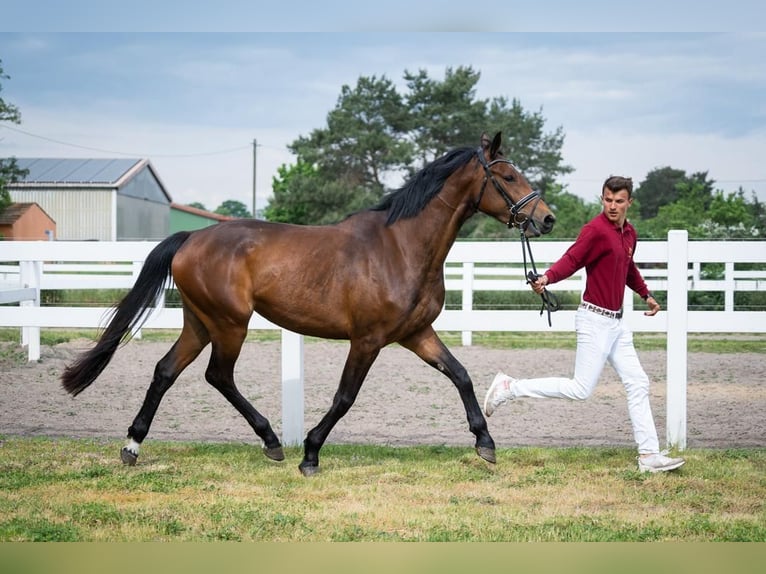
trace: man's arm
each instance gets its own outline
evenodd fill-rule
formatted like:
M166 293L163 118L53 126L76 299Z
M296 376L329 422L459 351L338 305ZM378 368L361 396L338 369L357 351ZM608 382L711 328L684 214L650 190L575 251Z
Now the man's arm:
M654 316L661 308L654 296L649 290L643 278L634 261L631 260L628 270L626 285L641 296L641 298L647 302L648 310L643 313L647 316Z
M585 225L581 230L576 240L567 250L558 261L555 262L545 273L547 284L555 283L566 279L601 255L605 243L599 240L599 233L592 225Z
M642 298L646 301L649 310L644 312L644 315L648 316L652 316L656 315L661 308L660 304L657 302L652 293L647 291L647 295Z

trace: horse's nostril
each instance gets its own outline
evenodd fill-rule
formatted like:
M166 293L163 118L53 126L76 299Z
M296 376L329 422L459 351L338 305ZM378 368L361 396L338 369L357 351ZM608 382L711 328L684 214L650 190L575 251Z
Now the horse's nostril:
M556 221L556 218L553 214L545 216L545 217L543 221L543 225L546 232L550 232L553 228Z

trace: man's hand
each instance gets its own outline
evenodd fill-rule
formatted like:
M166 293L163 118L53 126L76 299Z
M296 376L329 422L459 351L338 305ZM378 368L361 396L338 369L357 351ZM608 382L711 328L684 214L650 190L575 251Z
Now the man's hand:
M649 296L646 300L647 305L649 310L644 312L644 315L648 316L652 316L656 315L661 308L659 304L653 296Z
M544 274L538 277L536 281L529 283L534 292L538 294L542 294L546 285L548 284L548 277Z

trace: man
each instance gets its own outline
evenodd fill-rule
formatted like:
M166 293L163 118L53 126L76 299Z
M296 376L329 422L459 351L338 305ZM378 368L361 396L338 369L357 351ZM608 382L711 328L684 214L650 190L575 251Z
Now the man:
M514 379L501 372L497 374L486 394L483 413L488 417L502 404L517 398L565 398L584 401L592 394L607 359L614 368L625 386L629 413L638 450L638 467L641 472L659 472L677 469L686 462L680 458L670 458L660 451L649 399L649 380L640 363L634 347L632 333L622 320L622 304L625 286L636 292L647 302L646 316L654 316L661 308L649 290L633 260L637 239L635 228L625 219L632 200L632 179L611 175L602 186L602 212L583 226L578 237L561 258L531 284L533 290L540 295L546 286L565 279L584 267L586 271L586 286L576 317L577 348L573 378L552 377L532 379Z

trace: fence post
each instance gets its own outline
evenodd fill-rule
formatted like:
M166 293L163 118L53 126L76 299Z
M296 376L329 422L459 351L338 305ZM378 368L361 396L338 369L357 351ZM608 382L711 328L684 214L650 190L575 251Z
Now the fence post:
M735 267L734 262L728 260L725 264L725 274L724 278L725 288L725 293L724 310L727 312L734 312L734 293L736 289L734 267Z
M667 368L667 412L666 425L668 446L683 451L686 447L687 402L686 398L687 384L687 339L688 317L688 236L687 230L670 230L668 234L667 251L667 286Z
M35 288L36 292L34 301L21 301L19 305L23 307L28 306L40 307L40 291L42 271L42 261L19 261L21 287L28 287ZM40 359L40 326L23 326L21 332L21 342L22 346L27 346L28 350L28 361L36 361Z
M462 266L462 310L470 312L472 310L473 302L474 262L464 262ZM462 346L472 346L472 331L462 331Z
M294 446L299 445L303 442L304 428L304 340L303 336L282 328L281 335L282 407L282 443L286 446Z

